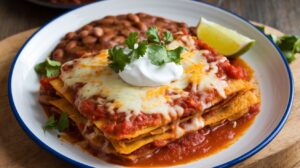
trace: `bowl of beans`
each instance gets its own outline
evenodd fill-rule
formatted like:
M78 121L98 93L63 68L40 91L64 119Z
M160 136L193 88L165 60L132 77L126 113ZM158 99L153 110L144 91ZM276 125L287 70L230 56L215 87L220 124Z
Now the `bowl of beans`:
M194 35L196 34L196 27L189 27L186 23L173 21L162 17L154 16L141 12L137 13L133 13L116 15L110 15L100 19L91 22L83 26L77 30L69 32L64 36L55 48L51 54L51 58L58 61L63 62L67 61L72 59L90 55L97 54L100 50L113 47L117 44L122 44L128 36L130 32L139 32L141 37L145 37L147 29L152 25L156 25L160 30L165 31L167 30L173 33L175 33L180 30L184 30L185 32L189 32Z
M47 7L63 9L70 9L78 7L84 5L94 2L99 1L100 0L26 0L33 3L39 5Z

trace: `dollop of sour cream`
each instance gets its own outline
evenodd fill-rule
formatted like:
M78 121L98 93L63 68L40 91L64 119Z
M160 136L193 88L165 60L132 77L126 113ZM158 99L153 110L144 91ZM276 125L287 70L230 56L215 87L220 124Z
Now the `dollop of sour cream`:
M133 61L125 66L123 71L119 72L119 76L126 82L131 85L138 86L149 86L151 87L164 85L168 84L173 81L178 80L182 75L184 70L183 69L182 65L179 65L173 62L167 63L161 66L153 65L147 55L146 53L144 56L139 58L139 59Z

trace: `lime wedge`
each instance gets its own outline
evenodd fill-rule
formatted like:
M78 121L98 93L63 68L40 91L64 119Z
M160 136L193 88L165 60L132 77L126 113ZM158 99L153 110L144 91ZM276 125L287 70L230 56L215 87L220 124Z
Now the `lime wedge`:
M252 47L255 42L254 40L247 37L235 31L225 27L213 22L207 20L203 18L200 18L200 21L197 28L197 34L198 38L202 40L223 55L229 57L236 57L241 55L246 52Z

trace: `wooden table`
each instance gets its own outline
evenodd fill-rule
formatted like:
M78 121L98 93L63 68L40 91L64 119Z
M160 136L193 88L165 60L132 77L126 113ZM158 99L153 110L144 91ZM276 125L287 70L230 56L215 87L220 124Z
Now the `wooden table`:
M0 101L1 106L8 107L3 112L7 112L7 115L1 115L0 120L0 127L9 127L8 132L0 132L1 141L9 142L7 146L3 147L4 150L0 150L0 156L6 156L4 157L0 157L0 167L72 167L72 166L40 148L32 141L27 137L23 131L18 125L9 108L7 100L1 100ZM224 7L241 15L248 19L267 24L283 31L283 32L300 35L300 24L299 20L300 12L300 0L225 0L206 0L209 2ZM61 10L44 8L29 3L22 0L0 0L0 40L17 33L28 29L40 26L48 21L64 12ZM300 142L298 144L279 153L273 154L263 160L253 163L247 163L248 167L282 167L282 161L291 161L288 165L285 164L286 167L300 167ZM13 152L16 150L23 151L21 153L28 153L28 154L25 160L24 157ZM39 162L35 159L38 155L48 161L44 163ZM1 87L6 84L5 78L1 78ZM238 165L238 167L244 167L245 163L249 160ZM8 125L1 121L9 121L10 125ZM18 137L13 136L18 132ZM26 138L26 141L19 141ZM0 95L7 94L3 92ZM9 67L9 65L0 65L5 66ZM47 163L52 163L51 166Z
M299 19L300 13L300 0L204 0L207 2L223 7L232 11L248 19L262 23L271 26L280 30L287 33L296 34L300 35L300 23ZM38 6L25 1L26 0L0 0L0 41L4 38L12 35L22 31L41 26L51 19L65 12L65 11L56 9L52 9Z

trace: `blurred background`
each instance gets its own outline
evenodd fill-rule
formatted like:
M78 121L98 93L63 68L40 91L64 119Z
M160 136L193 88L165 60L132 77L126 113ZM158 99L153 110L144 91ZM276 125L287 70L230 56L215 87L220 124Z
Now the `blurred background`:
M0 0L0 40L19 32L38 27L46 23L50 20L71 9L58 9L53 7L58 7L59 3L61 8L73 7L82 2L84 3L92 0ZM234 12L242 16L247 19L265 24L276 28L288 34L300 35L300 0L202 0L204 1L224 8ZM51 6L52 8L41 6L28 1L35 1L41 4ZM66 2L74 2L72 4L66 4ZM65 2L62 4L59 2ZM52 1L52 3L48 2Z

